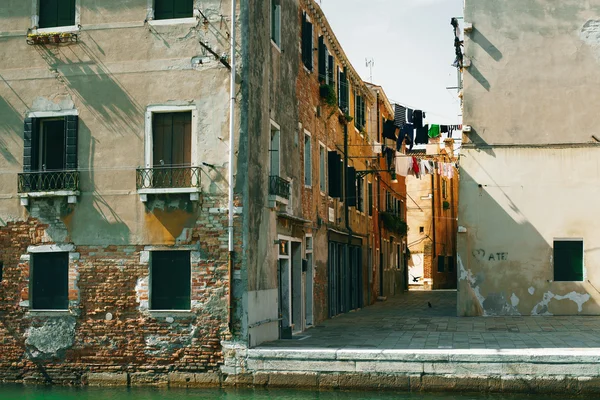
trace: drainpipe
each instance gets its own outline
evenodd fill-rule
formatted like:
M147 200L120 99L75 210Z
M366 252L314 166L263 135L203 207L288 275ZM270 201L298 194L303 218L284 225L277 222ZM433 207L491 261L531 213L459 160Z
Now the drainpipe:
M436 251L436 202L435 197L436 199L436 192L435 185L437 174L435 170L431 177L432 205L432 228L433 230L432 235L433 239L432 252L431 279L433 279L433 275L438 265L434 265L434 260L438 261L437 260Z
M344 125L344 159L343 163L344 167L344 194L346 197L344 202L344 206L345 226L348 233L348 245L346 251L346 262L351 266L350 257L350 248L352 243L353 233L350 224L349 218L348 193L348 181L347 177L348 165L348 125L347 121ZM346 312L350 310L351 304L351 298L350 303L345 305L348 310L345 310ZM350 271L350 277L352 277L352 271Z
M228 324L229 332L233 335L233 272L234 250L234 177L233 169L234 161L235 116L236 94L236 0L231 0L231 24L230 47L231 54L230 89L231 98L230 103L229 144L229 160L228 183L228 248L229 252L228 263L229 284L228 313Z
M379 245L380 252L379 253L379 258L378 262L379 266L379 297L383 297L383 257L382 238L382 234L381 221L379 217L379 213L381 209L381 194L380 190L381 178L377 173L378 180L377 181L377 209ZM380 101L379 91L377 91L377 107L376 111L377 117L377 132L378 142L380 139L383 144L381 136L380 117ZM377 160L379 164L379 157Z

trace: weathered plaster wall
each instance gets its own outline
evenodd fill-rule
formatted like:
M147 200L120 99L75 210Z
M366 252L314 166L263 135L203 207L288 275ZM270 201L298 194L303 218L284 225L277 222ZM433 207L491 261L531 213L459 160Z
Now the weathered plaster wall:
M496 149L491 152L468 150L461 160L461 199L459 209L459 225L465 227L467 232L458 234L459 244L458 274L459 280L459 315L478 315L599 314L600 293L595 289L600 285L597 266L600 260L596 250L600 245L597 233L600 227L598 211L589 205L589 200L600 196L598 148L541 148ZM553 282L552 246L554 238L584 238L584 282Z

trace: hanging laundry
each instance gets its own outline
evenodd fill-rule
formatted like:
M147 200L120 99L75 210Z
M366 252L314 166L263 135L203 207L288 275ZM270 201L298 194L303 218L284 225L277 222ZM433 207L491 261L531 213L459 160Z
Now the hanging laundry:
M428 131L429 127L427 126L417 126L416 133L415 144L419 145L420 144L427 144L429 140L428 133Z
M409 175L409 173L412 163L412 159L411 157L405 156L399 153L396 153L395 165L396 167L396 173L401 176L405 177Z
M402 128L402 127L406 122L406 107L403 106L398 104L395 104L395 112L394 117L395 125L398 127Z
M382 152L382 145L376 141L374 141L373 144L373 153L376 154L381 154Z
M417 129L423 126L423 112L420 110L416 110L414 111L413 122L414 124Z
M420 170L422 174L426 174L431 175L433 172L433 166L431 161L427 160L421 160Z
M392 120L387 120L384 122L383 131L383 136L384 138L388 138L394 141L397 141L396 130L400 129L394 124L396 123Z
M431 138L436 138L440 136L440 126L436 124L432 124L429 129L428 132L428 136Z
M447 125L441 125L441 133L448 133L449 131L449 126Z
M419 177L420 173L419 163L416 157L413 156L412 159L412 168L415 174L415 176Z
M385 149L385 155L387 164L387 168L388 170L392 170L392 167L395 167L394 159L395 155L395 150L387 147Z
M414 110L407 108L407 118L406 122L409 123L414 123Z
M411 124L406 124L400 129L400 134L398 138L397 150L400 150L402 141L405 141L405 144L412 150L414 143L414 126Z

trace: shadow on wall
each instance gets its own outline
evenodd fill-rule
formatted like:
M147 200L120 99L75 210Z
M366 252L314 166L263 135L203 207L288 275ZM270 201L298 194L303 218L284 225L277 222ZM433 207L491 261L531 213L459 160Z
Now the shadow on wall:
M22 148L20 144L23 139L22 135L23 127L23 117L2 97L0 97L0 155L10 164L19 165L19 161L9 150L9 142L13 142L15 148Z
M80 196L79 201L71 218L65 221L72 237L76 239L78 243L93 244L127 245L130 241L130 229L101 194L95 190L95 173L93 169L95 153L95 146L98 140L93 138L87 125L80 118L79 123L79 167L81 171L81 186L82 192L88 194L92 192L92 196L88 195ZM103 173L114 173L109 170Z
M172 195L168 196L160 196L160 198L150 198L146 205L144 227L145 242L155 244L192 244L192 239L193 229L196 224L198 207L197 202L189 201L189 195Z
M483 33L475 28L473 30L469 36L472 41L478 45L484 50L496 61L500 61L503 57L503 55L498 48L487 39L483 34Z
M116 134L123 136L128 133L134 133L141 141L144 121L144 108L136 102L124 87L102 62L98 60L83 41L76 46L65 46L60 54L61 58L50 49L38 46L36 48L40 55L52 69L57 71L60 75L59 79L66 81L66 87L75 94L89 110L104 126L108 130Z

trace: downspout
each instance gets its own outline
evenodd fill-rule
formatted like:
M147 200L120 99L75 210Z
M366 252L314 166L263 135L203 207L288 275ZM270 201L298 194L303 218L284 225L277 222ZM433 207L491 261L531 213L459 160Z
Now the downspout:
M347 121L344 125L344 163L343 161L344 169L344 194L346 198L344 200L344 208L345 226L348 233L348 245L346 249L346 262L351 265L350 257L351 253L350 250L352 243L353 236L353 232L350 225L349 217L348 194L348 180L347 176L348 166L348 125ZM351 297L349 298L350 304L345 304L346 312L350 310L352 301ZM352 277L352 271L350 271L350 277Z
M228 279L229 285L228 308L228 326L230 334L233 334L233 281L234 247L234 174L233 166L234 162L235 113L236 93L236 0L231 0L231 24L230 47L231 54L230 87L230 106L229 141L229 160L228 183L228 248L229 252L228 263Z
M435 199L436 195L435 183L436 181L437 171L435 171L431 178L432 186L431 184L432 196L432 231L433 229L432 235L433 239L432 252L431 278L432 280L433 278L434 271L436 267L437 269L437 265L433 265L433 260L437 261L436 250L436 203Z
M377 218L379 242L379 261L378 259L379 267L379 297L383 297L383 259L382 236L381 221L379 217L379 213L381 209L381 190L380 192L381 176L377 175ZM377 133L378 141L384 142L381 137L380 116L380 102L379 91L377 91L377 108L376 112L377 116ZM377 160L379 162L379 156Z

